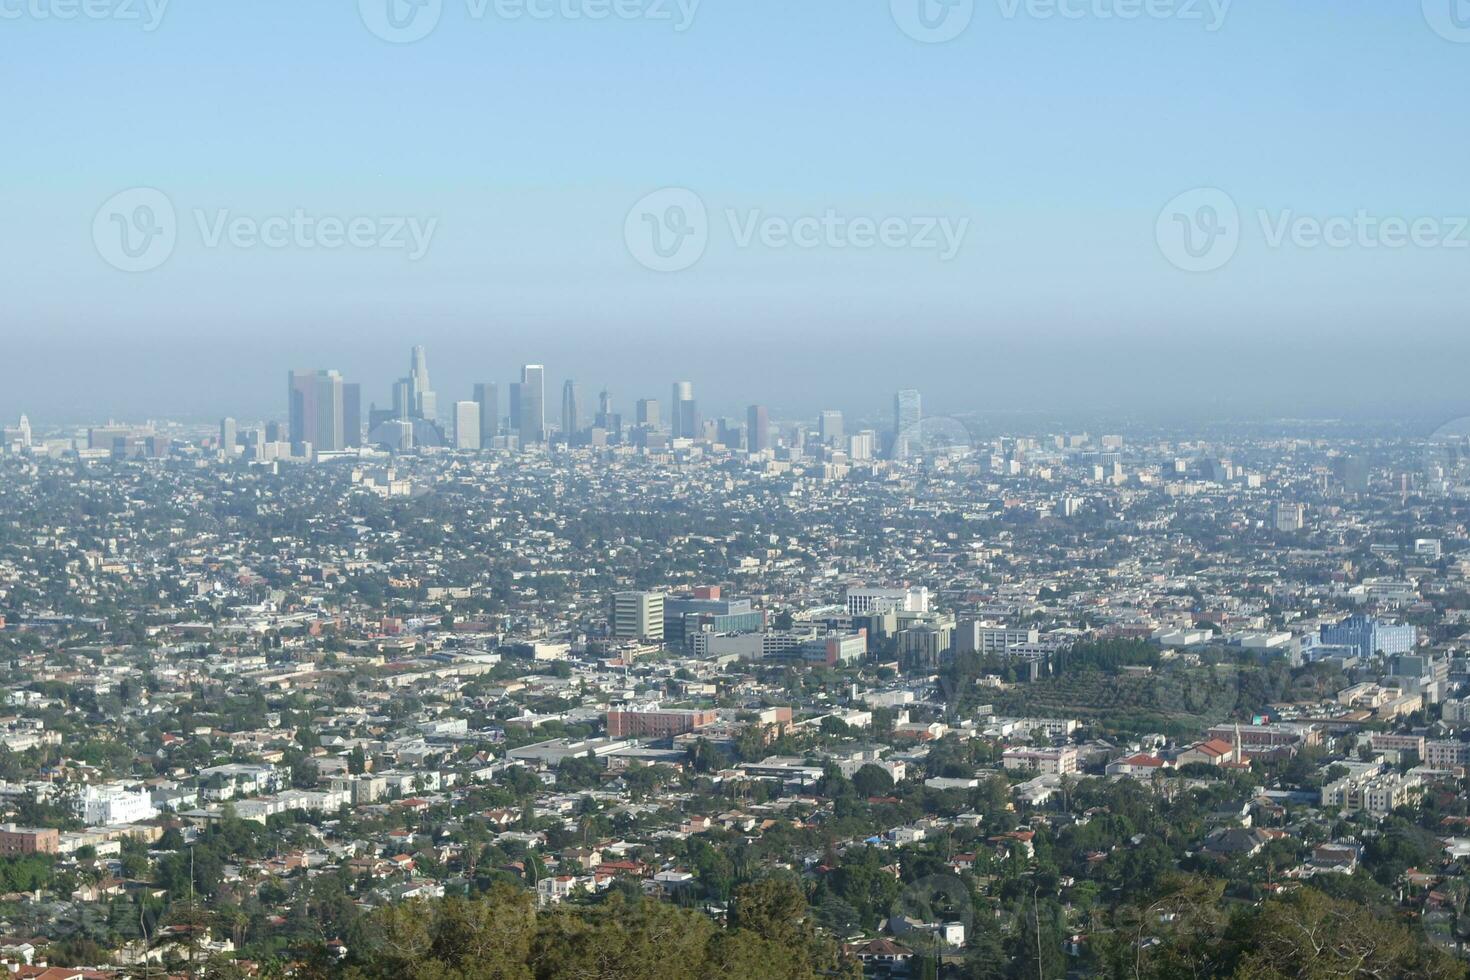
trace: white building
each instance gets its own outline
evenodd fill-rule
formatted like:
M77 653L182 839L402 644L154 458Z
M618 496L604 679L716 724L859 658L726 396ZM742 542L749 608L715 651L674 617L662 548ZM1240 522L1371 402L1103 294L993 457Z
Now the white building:
M898 611L920 613L927 613L930 609L930 599L927 586L906 589L864 588L850 587L844 590L844 603L850 616L865 615L876 612Z
M118 784L89 785L78 795L75 806L78 817L88 826L104 826L142 822L153 818L157 813L148 792L142 788L134 790Z
M1075 748L1067 747L1038 749L1019 747L1012 747L1004 750L1002 759L1003 767L1008 770L1027 769L1046 774L1064 775L1077 772L1078 753Z
M476 450L481 447L480 404L475 401L459 401L454 404L454 447L458 450Z

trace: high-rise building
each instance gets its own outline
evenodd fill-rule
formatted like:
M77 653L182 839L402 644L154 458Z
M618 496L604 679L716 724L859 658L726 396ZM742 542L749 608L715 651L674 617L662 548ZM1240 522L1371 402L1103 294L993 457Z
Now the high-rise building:
M237 439L237 429L236 420L231 417L221 419L219 434L219 452L224 459L229 460L234 456Z
M653 399L641 399L636 404L636 421L639 426L656 429L660 424L660 403Z
M674 382L672 389L670 425L672 438L682 438L697 439L702 435L701 426L693 389L693 383L689 381Z
M569 442L580 430L580 413L579 409L580 395L579 386L576 381L568 379L564 384L562 394L562 413L561 426L563 435Z
M747 450L752 453L765 451L771 448L769 415L767 409L764 405L750 405L747 411Z
M1305 507L1299 503L1277 501L1272 504L1270 518L1273 529L1278 532L1289 533L1301 531L1305 523Z
M343 414L343 447L349 449L361 448L362 444L361 387L359 383L344 383L342 390Z
M392 411L394 419L403 419L412 417L413 412L410 381L405 378L395 382L392 389L393 403Z
M891 456L895 459L904 459L909 455L911 443L919 438L922 419L922 405L920 393L915 389L901 389L894 395L894 430Z
M288 382L289 414L289 441L297 448L308 444L317 452L337 452L346 448L343 380L337 371L290 371Z
M519 434L522 447L545 441L544 384L544 365L528 364L523 367L519 390Z
M476 383L473 389L474 400L479 406L480 448L491 448L499 431L499 409L498 386L491 383Z
M825 410L820 413L818 426L820 442L825 445L839 447L843 440L843 417L841 412L836 410Z
M664 594L652 592L623 592L614 594L611 622L613 636L620 638L630 638L662 642L664 634Z
M453 445L456 450L478 450L481 445L480 418L480 404L473 400L465 400L454 403L454 437Z
M413 416L432 420L437 414L436 395L431 386L427 365L426 350L422 345L412 347L409 379Z
M612 396L608 390L604 389L599 393L599 408L594 421L595 427L601 429L615 441L621 442L622 437L622 416L614 411Z

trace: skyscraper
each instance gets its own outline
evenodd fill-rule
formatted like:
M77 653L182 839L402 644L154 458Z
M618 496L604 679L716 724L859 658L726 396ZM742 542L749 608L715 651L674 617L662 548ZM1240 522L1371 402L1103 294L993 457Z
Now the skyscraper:
M454 448L458 450L476 450L481 449L480 402L472 400L455 402L454 411Z
M819 420L819 439L822 444L829 446L839 446L843 439L843 417L841 412L836 410L825 410L820 413Z
M393 418L398 419L406 419L413 416L413 401L411 395L412 386L408 378L403 378L395 382L392 389L393 401Z
M344 429L344 397L342 377L337 371L290 371L288 381L289 415L289 441L297 448L308 444L317 452L337 452L346 448Z
M544 365L528 364L523 367L521 381L519 385L519 431L521 447L545 441L544 390Z
M696 439L701 436L701 426L693 389L693 383L689 381L674 382L672 388L670 425L672 438L683 438Z
M765 451L771 448L770 428L767 408L763 405L750 405L747 411L747 450L752 453Z
M359 383L344 383L342 389L343 417L343 448L349 449L360 448L362 444L361 387Z
M621 415L615 412L611 393L604 388L599 395L599 405L597 414L594 420L594 426L602 430L615 441L621 441L622 435Z
M658 428L660 424L660 403L653 399L641 399L636 404L636 421L639 426L650 428Z
M891 456L895 459L903 459L908 456L910 449L910 442L919 438L922 419L921 397L919 391L912 389L901 389L894 395L894 430Z
M224 459L229 460L234 456L237 439L237 429L236 420L230 416L221 420L219 440L220 444L220 453Z
M491 383L476 383L473 390L474 399L479 407L480 439L480 448L491 448L499 431L499 409L498 386Z
M577 382L569 379L564 383L562 395L562 414L561 425L563 437L570 442L580 429L580 417L579 410L580 394Z
M437 415L437 399L430 382L425 347L416 344L411 350L411 362L409 379L412 405L414 417L432 419Z

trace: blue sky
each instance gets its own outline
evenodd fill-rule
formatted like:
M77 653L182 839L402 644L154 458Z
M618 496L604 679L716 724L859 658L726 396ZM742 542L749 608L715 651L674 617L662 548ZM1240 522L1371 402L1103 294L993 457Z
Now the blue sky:
M944 44L919 43L899 29L888 0L704 0L683 32L669 20L473 17L467 0L446 0L435 31L414 44L390 44L371 33L356 2L171 2L154 31L123 19L56 19L71 0L0 0L3 153L0 157L0 311L14 374L0 393L0 415L279 414L288 367L341 367L381 403L414 342L427 344L442 401L468 396L474 380L509 380L523 360L547 363L549 385L573 375L590 391L609 383L624 406L692 377L710 411L734 412L755 399L791 416L830 406L878 413L894 387L918 385L938 410L1093 406L1174 413L1183 402L1245 413L1465 412L1470 248L1270 247L1258 213L1444 220L1468 214L1464 109L1470 46L1436 34L1418 3L1233 4L1212 32L1187 0L1156 0L1171 17L1106 18L1129 0L1072 0L1073 19L1009 0L978 0L967 30ZM967 219L964 245L949 262L917 248L741 247L731 225L773 216L785 223L831 211L845 219ZM432 244L417 262L397 249L209 245L199 216L260 222L299 211L314 219L434 220ZM1172 266L1156 237L1156 218L1174 196L1199 187L1224 189L1241 212L1239 249L1223 268L1194 274ZM694 267L663 274L640 266L623 233L634 202L667 186L693 190L709 211L709 245ZM139 186L163 191L177 212L177 244L159 268L129 274L109 265L93 238L94 217L112 196ZM132 12L133 0L92 0L100 11Z

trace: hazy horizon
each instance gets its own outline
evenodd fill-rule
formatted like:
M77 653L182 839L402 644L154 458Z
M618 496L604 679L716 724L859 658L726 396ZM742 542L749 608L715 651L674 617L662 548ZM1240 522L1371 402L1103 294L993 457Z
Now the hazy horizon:
M1392 9L1362 1L1329 10L1163 1L1129 17L1129 0L842 3L621 2L622 15L593 20L597 0L563 0L559 6L377 0L307 9L276 0L235 8L99 1L102 16L62 20L56 0L34 0L5 12L5 69L22 97L8 100L0 286L12 369L0 397L0 416L75 421L112 417L284 416L287 370L336 367L381 406L413 343L427 345L441 405L469 396L475 381L511 381L522 362L546 363L549 415L563 378L613 390L625 414L639 397L665 398L674 378L693 379L706 415L734 414L755 401L788 418L830 407L880 417L896 387L920 387L932 412L1029 410L1134 412L1159 417L1470 415L1461 380L1470 349L1462 324L1470 293L1463 168L1470 137L1453 119L1470 65L1469 37L1433 0ZM356 220L361 240L339 241Z

